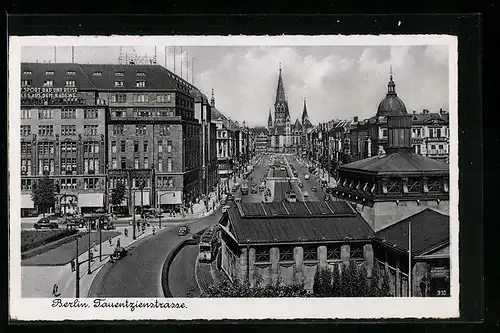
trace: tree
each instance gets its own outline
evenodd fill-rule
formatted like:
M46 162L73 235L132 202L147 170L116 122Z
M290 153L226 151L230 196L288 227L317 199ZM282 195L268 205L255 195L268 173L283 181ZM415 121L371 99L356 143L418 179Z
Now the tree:
M332 297L336 297L340 296L340 290L341 278L338 264L335 264L334 267L332 275Z
M390 280L389 275L386 271L383 276L381 290L380 297L389 297L391 296L390 285Z
M369 296L372 297L380 297L381 292L380 291L380 273L378 268L374 268L372 271L372 274L370 282L369 291Z
M111 196L111 204L114 206L118 206L122 203L125 198L126 192L126 186L121 182L116 183L116 187L112 189Z
M209 285L203 296L208 297L234 298L237 297L261 298L280 297L303 297L307 296L307 292L305 289L303 284L295 285L288 285L281 283L280 279L274 282L266 283L259 283L253 287L247 282L241 282L237 280L233 282L225 276L214 285Z
M333 273L328 269L317 269L314 278L313 292L316 297L331 297L333 293Z
M45 214L49 207L53 207L55 203L55 188L54 181L47 176L45 176L32 184L32 198L34 205L38 208L39 212L41 211L45 218Z
M368 284L368 276L367 272L366 267L362 266L357 269L358 293L360 297L366 297L370 295L370 292Z

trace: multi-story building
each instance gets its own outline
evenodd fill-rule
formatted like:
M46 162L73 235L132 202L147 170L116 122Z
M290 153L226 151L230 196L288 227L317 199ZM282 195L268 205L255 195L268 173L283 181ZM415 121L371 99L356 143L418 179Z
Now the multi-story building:
M21 214L25 216L36 210L31 197L32 184L47 174L60 187L60 193L56 195L56 205L50 210L71 213L80 212L85 213L105 207L106 173L105 167L106 161L105 120L107 107L102 104L94 86L81 66L73 64L22 63L21 68L21 152Z
M254 134L255 142L255 153L256 155L265 153L268 151L269 143L269 137L267 128L263 127L255 127L250 131Z

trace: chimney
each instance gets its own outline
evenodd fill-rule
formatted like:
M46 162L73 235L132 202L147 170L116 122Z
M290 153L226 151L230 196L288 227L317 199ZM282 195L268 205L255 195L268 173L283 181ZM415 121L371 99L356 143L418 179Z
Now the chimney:
M423 114L429 114L429 110L427 109L423 109Z
M354 116L354 122L358 122L358 116Z
M413 114L416 114L416 112L417 111L413 110Z

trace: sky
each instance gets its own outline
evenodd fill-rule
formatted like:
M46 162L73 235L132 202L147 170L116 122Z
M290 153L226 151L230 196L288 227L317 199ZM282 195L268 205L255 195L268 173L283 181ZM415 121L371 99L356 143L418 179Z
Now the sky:
M181 57L182 59L182 76L197 87L209 97L214 88L217 109L230 118L254 126L266 125L269 111L274 105L280 65L292 121L302 115L304 97L306 98L309 118L313 124L338 119L351 119L355 116L365 119L375 115L380 101L385 97L391 65L398 96L403 100L409 112L427 109L436 113L441 108L448 110L449 90L449 73L448 46L431 46L420 45L416 46L269 46L252 47L236 46L192 46L175 48L175 72L181 76ZM22 47L22 62L72 62L71 47L37 47ZM74 63L118 63L120 47L89 47L78 46L74 48ZM174 47L156 46L157 63L174 72ZM155 53L155 46L121 47L124 53L153 57Z

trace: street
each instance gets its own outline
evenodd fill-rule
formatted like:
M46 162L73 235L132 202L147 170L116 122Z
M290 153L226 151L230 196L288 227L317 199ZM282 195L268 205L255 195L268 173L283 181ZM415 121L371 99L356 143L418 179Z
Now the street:
M178 227L167 227L166 230L159 231L156 236L150 237L140 241L131 247L129 255L111 265L108 265L100 271L94 280L90 288L89 297L163 297L161 278L162 270L166 257L181 240L189 238L198 231L206 227L218 223L222 213L218 211L213 214L196 220L186 220L185 223L191 229L191 233L185 236L177 236Z

